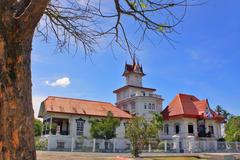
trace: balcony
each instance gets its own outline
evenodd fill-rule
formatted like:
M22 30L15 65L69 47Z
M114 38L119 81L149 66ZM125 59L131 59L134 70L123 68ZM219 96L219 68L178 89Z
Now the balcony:
M130 98L135 97L143 96L146 97L151 97L158 98L162 98L162 96L160 95L150 93L150 94L136 93L132 93L131 95L130 93Z
M67 135L71 134L69 132L69 121L68 119L60 118L52 118L52 122L50 119L46 120L44 120L43 125L44 125L43 128L43 135L47 135L51 133L53 135Z

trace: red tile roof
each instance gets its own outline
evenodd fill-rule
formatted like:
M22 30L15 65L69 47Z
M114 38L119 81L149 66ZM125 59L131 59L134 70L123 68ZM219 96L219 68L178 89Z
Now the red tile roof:
M169 119L185 117L192 118L203 118L208 119L210 118L206 118L204 114L206 110L207 107L209 106L208 101L207 99L203 100L199 100L199 99L192 95L182 94L177 94L173 100L170 103L162 112L162 113L164 120L168 120ZM213 116L211 119L214 119L220 121L224 121L224 118L212 110L210 108L210 111Z
M77 99L60 97L50 96L45 100L43 101L41 106L43 106L46 112L60 113L69 114L83 115L94 116L98 116L103 117L107 116L108 111L112 111L113 117L128 119L131 118L131 115L121 110L115 106L110 103L106 102L102 102L89 100ZM40 117L43 115L39 115Z

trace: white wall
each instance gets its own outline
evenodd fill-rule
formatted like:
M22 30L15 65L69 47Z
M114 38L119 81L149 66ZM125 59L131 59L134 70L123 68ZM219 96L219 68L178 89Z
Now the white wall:
M60 118L69 119L69 128L70 136L76 137L76 126L77 128L76 119L77 119L81 118L85 120L84 127L84 135L82 135L89 138L91 137L90 132L91 124L89 122L90 119L93 118L97 118L101 119L101 117L93 117L85 116L65 114L58 114L54 113L50 115L50 116L54 118ZM126 120L122 119L120 125L116 130L117 136L117 138L124 138L125 134L125 129L124 122L126 122Z
M189 136L188 131L188 124L193 124L194 128L194 134L192 134L196 137L198 137L197 124L197 119L191 118L182 118L180 119L172 120L168 120L164 121L163 129L164 129L164 125L167 124L169 125L169 133L168 135L164 133L164 130L161 134L161 137L164 139L171 139L173 135L175 135L175 125L177 122L180 126L180 130L179 134L180 138L187 138L185 137ZM214 130L214 138L218 139L219 137L220 139L221 135L220 123L219 123L214 120L206 120L205 123L206 128L206 132L208 132L208 126L213 126Z

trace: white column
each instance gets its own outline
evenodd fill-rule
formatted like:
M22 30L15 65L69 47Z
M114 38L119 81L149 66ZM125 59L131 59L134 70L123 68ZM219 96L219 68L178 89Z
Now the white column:
M167 152L167 140L164 140L164 152Z
M179 147L180 137L177 135L175 135L172 137L174 146L173 147L176 151L178 154L180 151L180 145Z
M194 136L188 136L189 144L188 148L189 146L188 151L191 153L193 153L195 149L195 141Z
M151 144L149 142L148 149L149 154L151 151Z
M71 152L75 151L74 150L74 141L75 143L74 137L72 137L71 142Z
M41 138L43 136L44 126L45 125L44 120L43 120L41 132Z
M96 139L94 137L93 142L93 147L92 152L95 152L96 143Z
M53 134L51 133L52 123L52 117L51 115L50 120L49 133L49 135Z

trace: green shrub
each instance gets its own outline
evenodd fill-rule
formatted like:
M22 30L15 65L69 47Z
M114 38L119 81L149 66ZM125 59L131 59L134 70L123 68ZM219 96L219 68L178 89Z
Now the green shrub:
M47 150L48 142L47 138L37 137L35 137L35 146L36 150Z

